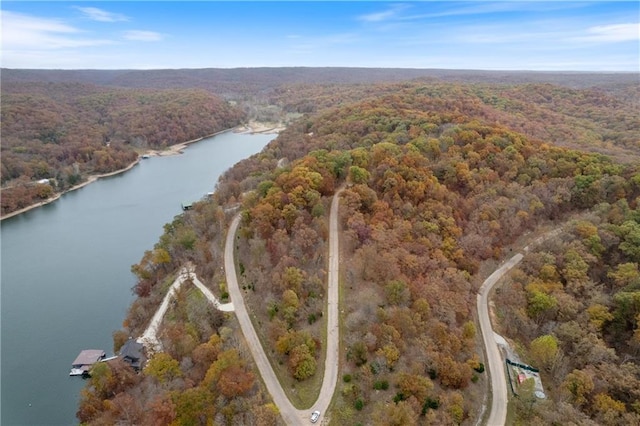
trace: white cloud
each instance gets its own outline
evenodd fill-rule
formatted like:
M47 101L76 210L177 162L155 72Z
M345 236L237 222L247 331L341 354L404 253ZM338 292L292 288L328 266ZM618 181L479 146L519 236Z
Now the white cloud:
M80 30L56 19L43 18L7 11L0 11L2 26L2 48L5 58L14 50L23 49L36 49L41 51L45 50L103 45L113 43L109 40L85 38Z
M89 19L102 22L110 22L127 21L130 19L128 17L122 14L114 13L103 10L98 8L92 7L75 7L80 11Z
M407 9L408 5L399 4L393 6L389 9L385 11L381 12L373 13L359 16L358 19L359 20L367 22L378 22L387 21L396 18L402 10Z
M149 42L160 41L165 37L160 33L151 31L135 30L125 31L123 37L128 40L137 41L142 41Z
M620 24L614 24L610 25L594 26L587 29L588 35L577 37L573 40L581 41L600 42L615 42L636 41L640 40L640 23L624 23Z

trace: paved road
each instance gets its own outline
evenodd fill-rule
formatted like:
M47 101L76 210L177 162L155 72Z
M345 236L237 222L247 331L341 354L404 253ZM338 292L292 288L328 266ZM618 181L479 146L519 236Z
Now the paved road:
M507 391L507 385L505 373L505 365L496 342L489 315L488 298L490 291L499 279L508 271L516 265L522 260L523 255L518 253L490 275L484 282L480 288L477 298L477 308L479 316L479 321L484 344L487 358L488 368L491 380L492 402L487 423L488 426L501 426L505 424L506 418L508 400Z
M325 365L322 387L318 398L312 409L321 411L321 417L326 414L337 384L339 364L339 252L338 211L340 190L335 195L332 201L330 213L329 236L329 257L328 284L327 331L327 337Z
M278 408L285 423L292 426L310 424L309 418L312 412L318 409L321 413L321 419L325 415L333 395L337 381L338 374L339 328L338 306L339 300L338 281L339 265L338 218L339 191L333 198L330 215L329 253L327 326L327 352L322 386L318 399L311 409L303 410L297 410L291 403L284 392L272 368L256 333L246 308L239 286L236 273L234 257L234 245L236 232L240 221L240 215L236 215L229 228L225 246L224 260L228 289L241 328L254 359L268 391Z

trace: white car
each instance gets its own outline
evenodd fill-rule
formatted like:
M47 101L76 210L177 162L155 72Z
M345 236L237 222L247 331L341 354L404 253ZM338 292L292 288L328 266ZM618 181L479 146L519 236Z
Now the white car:
M316 423L318 420L320 416L320 411L315 411L311 414L311 418L310 419L312 423Z

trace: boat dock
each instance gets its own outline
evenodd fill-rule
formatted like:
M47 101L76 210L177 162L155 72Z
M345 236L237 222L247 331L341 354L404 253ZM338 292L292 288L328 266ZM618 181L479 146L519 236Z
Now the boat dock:
M88 349L80 352L80 353L73 362L71 370L69 376L79 376L88 375L90 369L95 363L106 360L106 355L104 350L92 349Z

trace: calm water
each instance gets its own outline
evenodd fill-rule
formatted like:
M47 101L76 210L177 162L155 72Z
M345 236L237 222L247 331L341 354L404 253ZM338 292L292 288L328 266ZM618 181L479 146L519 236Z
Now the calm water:
M189 146L183 155L147 159L124 174L101 180L64 196L54 203L1 222L1 425L73 425L78 423L75 414L83 382L81 378L68 376L71 363L81 349L97 348L112 354L112 332L120 328L128 307L133 299L131 289L135 282L129 267L140 260L144 251L152 248L162 233L163 225L181 213L181 203L198 199L213 189L220 174L240 160L260 151L275 136L271 135L242 135L229 132Z

